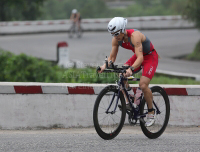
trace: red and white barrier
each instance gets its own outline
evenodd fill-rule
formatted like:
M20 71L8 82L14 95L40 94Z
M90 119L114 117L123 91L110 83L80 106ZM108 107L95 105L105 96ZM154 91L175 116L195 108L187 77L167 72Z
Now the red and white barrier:
M60 83L23 83L1 82L0 85L0 129L34 129L51 128L54 126L65 128L76 127L86 127L93 126L93 120L92 116L94 103L98 94L107 84L82 84ZM170 116L169 125L180 125L184 126L193 125L200 125L200 113L199 109L200 99L200 85L158 85L164 88L169 96L170 104ZM131 85L134 92L138 86L138 84Z
M20 21L4 22L0 22L0 34L4 35L9 34L16 34L37 33L58 32L65 32L70 30L71 24L70 20L46 20L42 21ZM142 17L130 17L126 18L128 19L127 29L131 28L142 29L147 29L145 30L152 29L170 29L191 28L195 28L194 23L188 21L181 18L183 17L180 16L146 16ZM111 18L100 18L96 19L82 19L82 21L81 25L83 30L86 31L106 31L107 29L107 25Z
M22 83L2 82L0 85L0 94L49 94L76 94L96 95L99 94L102 89L107 85L103 84L86 84L66 83L39 83ZM200 95L200 85L158 85L164 88L168 95L183 96L193 96ZM131 86L134 92L135 92L138 85L136 84L132 84L129 86ZM157 86L155 85L149 85L152 86Z
M72 23L70 21L70 20L42 20L40 21L16 21L4 22L0 22L0 26L25 26L38 25L36 26L47 25L68 24ZM183 18L179 15L175 16L152 16L134 17L127 17L128 21L128 22L143 21L156 21L173 20L180 20ZM97 19L82 19L82 23L85 24L98 23L107 23L112 19L110 18L101 18Z

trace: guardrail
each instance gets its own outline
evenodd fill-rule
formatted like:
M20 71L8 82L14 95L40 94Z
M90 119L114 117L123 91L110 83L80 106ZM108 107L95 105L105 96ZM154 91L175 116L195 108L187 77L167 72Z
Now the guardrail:
M43 21L22 21L4 22L0 22L0 33L1 35L10 34L21 34L36 33L57 32L68 32L69 28L70 28L71 24L70 20L45 20ZM194 23L188 21L184 19L180 16L145 16L141 17L128 17L128 23L127 28L133 28L149 30L162 29L169 29L190 28L194 28ZM101 18L97 19L82 19L82 27L84 31L106 31L107 29L107 25L111 18Z
M106 85L104 84L80 84L58 83L22 83L4 82L0 82L0 129L40 129L56 127L66 128L75 127L88 127L93 126L92 116L94 103L96 98L99 93ZM158 85L164 88L169 96L170 102L170 107L171 113L169 123L169 125L180 125L184 126L193 125L200 126L200 113L199 109L200 95L200 85ZM134 92L139 85L135 84L131 86Z

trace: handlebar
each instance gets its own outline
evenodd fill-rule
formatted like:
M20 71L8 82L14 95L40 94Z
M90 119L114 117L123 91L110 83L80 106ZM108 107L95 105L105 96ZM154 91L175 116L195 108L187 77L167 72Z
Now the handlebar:
M108 61L106 56L105 62L106 66L106 69L102 72L111 73L111 72L118 73L122 73L121 77L122 75L123 77L123 73L126 73L126 70L132 66L123 66L119 68L118 65L114 65L114 64L111 60L109 63L111 65L108 65ZM136 78L132 77L130 78L132 79L126 78L127 80L136 81L140 81L140 78ZM97 72L101 70L101 67L98 66L96 70L97 74L99 73Z
M111 59L109 62L109 65L108 62L107 55L105 61L106 67L106 69L102 72L110 73L108 72L122 73L126 73L126 70L131 66L123 66L120 68L118 68L118 65L114 65L114 64ZM96 70L97 72L101 70L102 69L98 66Z

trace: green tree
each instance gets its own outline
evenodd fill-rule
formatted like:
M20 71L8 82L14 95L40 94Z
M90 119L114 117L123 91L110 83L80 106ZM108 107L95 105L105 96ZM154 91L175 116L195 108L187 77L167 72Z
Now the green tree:
M0 0L0 21L4 21L19 20L33 20L37 19L38 16L41 15L41 6L44 4L42 3L46 0Z
M13 0L0 0L0 21L6 21L8 17L7 11L6 11L9 5L10 6L12 4Z
M199 8L200 4L200 0L188 0L187 3L185 10L183 14L186 18L194 22L195 22L197 28L200 29L200 6Z
M77 9L80 13L82 18L99 18L107 16L106 11L107 13L108 9L103 0L58 0L49 0L44 2L43 13L44 11L43 16L40 17L40 19L69 19L72 9Z
M200 6L199 8L200 4L200 1L198 0L188 0L187 3L184 13L183 12L184 17L185 17L190 20L194 22L195 22L196 27L200 30ZM200 40L196 45L195 49L194 49L193 53L189 54L186 58L192 60L199 60L200 62Z
M102 0L85 0L85 2L81 1L82 2L81 6L82 6L80 9L81 14L85 17L90 18L96 18L106 16L106 11L107 13L108 9L105 4Z
M152 2L155 0L135 0L137 4L141 4L144 8L151 6L152 6Z

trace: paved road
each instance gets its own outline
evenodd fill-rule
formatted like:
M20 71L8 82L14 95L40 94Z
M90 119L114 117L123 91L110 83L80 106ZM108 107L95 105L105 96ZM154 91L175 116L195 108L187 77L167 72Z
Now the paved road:
M128 151L147 152L145 151L152 152L184 152L195 152L200 151L200 127L170 127L168 126L164 134L157 139L151 140L144 136L139 126L132 127L130 126L125 126L120 133L114 140L106 141L100 138L96 133L93 128L75 129L56 129L52 130L26 131L0 131L0 151L3 152L56 152L70 152L74 151L93 152L93 151L100 152L124 152Z
M102 64L105 57L109 55L111 48L111 37L108 32L90 32L88 33L84 33L83 38L79 39L77 38L69 39L67 33L41 34L26 35L4 36L0 36L0 47L4 49L8 50L17 54L22 53L49 60L56 60L56 46L58 42L63 41L67 41L69 45L70 53L70 58L73 60L78 60L91 65L97 65ZM158 69L161 70L200 75L200 69L199 62L194 62L182 61L175 59L171 58L187 54L192 52L196 43L197 43L200 38L200 34L198 30L192 29L186 30L174 30L152 31L141 31L149 37L157 50L159 55L161 56L159 63ZM116 61L116 62L117 63L123 63L134 54L129 50L125 50L121 47Z

